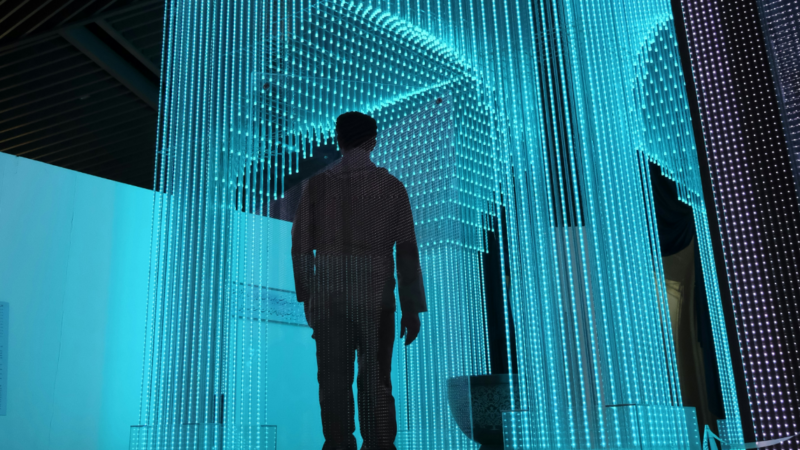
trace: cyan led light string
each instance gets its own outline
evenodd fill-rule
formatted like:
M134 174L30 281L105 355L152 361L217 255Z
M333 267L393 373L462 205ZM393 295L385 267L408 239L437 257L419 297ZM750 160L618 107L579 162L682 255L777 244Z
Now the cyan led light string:
M717 279L711 251L707 220L705 215L696 212L704 209L695 147L691 136L688 106L684 100L683 81L674 41L674 33L671 22L667 22L658 29L658 35L652 38L648 72L643 72L642 90L646 92L644 101L649 103L641 108L651 114L647 119L662 118L648 127L646 147L656 150L659 142L678 141L672 146L672 152L649 152L648 156L658 162L664 174L676 180L680 198L694 208L697 234L712 321L713 335L718 355L718 362L726 414L731 419L729 431L734 434L729 439L737 439L736 433L740 433L738 408L732 408L736 404L735 389L717 282L707 282ZM662 91L662 98L656 103L658 90Z
M227 125L225 120L210 119L207 115L226 114L221 104L203 104L201 96L211 90L218 70L210 70L203 58L213 53L206 50L206 39L223 35L216 30L206 30L208 5L180 4L168 9L169 33L165 63L169 68L162 93L164 99L162 135L166 141L160 150L162 177L159 184L160 195L157 199L156 248L162 248L153 257L164 270L164 276L154 273L152 319L148 337L147 388L143 390L143 422L154 429L148 432L149 445L155 447L190 445L190 441L214 439L207 434L219 434L216 428L179 429L183 423L215 423L219 413L212 403L219 403L220 361L210 362L210 352L221 355L222 302L215 302L225 290L217 281L228 276L219 267L219 258L212 249L231 245L226 236L230 223L225 217L225 209L253 206L250 200L237 206L240 197L226 192L247 186L250 181L233 183L225 165L231 163L231 158L209 152L209 121L219 130ZM207 186L212 175L224 185L221 193L215 184ZM215 99L224 99L228 94L217 86ZM203 161L210 153L214 166ZM230 8L219 8L221 13L230 14ZM213 330L217 331L213 348L211 344ZM213 310L217 321L207 320ZM224 204L230 199L237 199L229 206Z
M579 390L574 394L586 400L587 391L583 374L583 364L591 362L585 361L582 354L580 332L582 324L579 324L578 309L575 289L576 279L573 272L573 251L570 245L570 237L574 234L565 229L563 244L564 248L563 252L566 256L567 274L565 281L568 285L572 319L572 323L566 324L574 335L576 346L574 351L580 355L576 358L577 366L573 370L579 374ZM580 207L575 208L572 202L576 200L565 195L564 187L570 183L562 178L565 169L570 171L572 175L572 184L571 188L577 191L577 178L574 167L573 138L572 133L565 133L565 151L567 155L566 162L556 157L558 178L560 193L561 223L568 223L570 219L575 223L581 223ZM589 418L587 412L587 402L583 401L580 407L580 411L575 411L576 417L570 421L583 430L570 429L570 434L573 438L570 446L582 445L591 446L591 441L589 427ZM564 65L563 44L561 40L561 33L554 33L555 47L558 52L558 73L563 79L565 70ZM569 2L565 2L564 16L568 34L574 30L569 23L572 17ZM571 114L565 114L563 127L567 130L571 129ZM562 89L560 94L565 105L569 103L567 99L571 94L570 90ZM558 8L551 8L555 24L561 25ZM583 232L577 231L580 250L580 255L584 255L583 246ZM572 414L572 401L568 396L567 401ZM562 151L557 145L554 150L557 153ZM562 322L562 334L566 325ZM591 317L588 324L591 328ZM562 168L562 164L569 167ZM558 124L559 120L552 123Z
M648 278L649 278L649 277L648 276Z
M581 138L585 135L585 122L578 120L583 111L583 93L581 87L581 80L576 78L574 82L574 90L564 90L564 95L569 97L571 102L575 103L576 107L572 110L575 120L581 131L577 136ZM588 344L591 349L591 360L586 362L591 364L594 379L591 388L596 394L595 403L596 413L602 416L602 399L600 395L599 376L596 345L594 340L590 339ZM568 1L565 5L566 30L569 43L567 50L573 52L578 47L576 41L572 7ZM570 149L569 168L572 178L572 188L575 192L579 192L578 177L575 158L580 158L580 155L576 155L573 149ZM587 268L584 263L580 272L583 283L583 288L586 293L591 290ZM588 414L584 403L584 435L587 440L585 445L591 445ZM584 233L578 232L579 247L580 255L586 254L586 244L584 240ZM581 207L574 208L576 217L574 219L575 223L580 223L584 220ZM601 446L605 446L605 429L600 426L598 439ZM589 314L588 319L588 332L590 336L594 335L594 320ZM588 310L593 310L593 305L590 296L586 296L586 306ZM575 300L573 296L573 309L575 309ZM584 388L583 397L587 395ZM561 67L562 75L565 68Z
M417 445L421 448L460 448L468 444L465 436L452 433L453 425L447 400L446 381L450 377L472 373L485 373L487 369L483 301L483 296L469 288L477 282L480 273L469 262L477 257L482 248L463 244L469 235L475 235L473 229L481 224L468 219L473 209L464 201L463 186L471 184L465 174L469 160L464 148L453 147L458 141L452 139L454 129L458 127L458 114L453 122L454 100L459 97L457 90L430 96L415 96L406 101L410 106L397 105L377 112L376 117L383 122L397 116L399 123L383 132L373 158L378 165L386 167L406 185L414 209L428 300L440 306L438 310L424 315L424 325L431 332L424 338L422 346L409 348L406 352L410 374L419 375L420 383L413 383L400 390L398 397L410 401L409 415L401 426L409 434L403 437L407 445ZM411 108L412 115L403 114L404 108ZM476 359L475 354L485 356Z

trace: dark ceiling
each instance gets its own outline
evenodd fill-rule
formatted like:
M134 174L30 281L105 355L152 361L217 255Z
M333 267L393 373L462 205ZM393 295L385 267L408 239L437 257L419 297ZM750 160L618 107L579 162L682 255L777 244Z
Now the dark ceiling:
M33 159L109 179L150 189L153 185L159 78L165 0L0 0L0 151Z

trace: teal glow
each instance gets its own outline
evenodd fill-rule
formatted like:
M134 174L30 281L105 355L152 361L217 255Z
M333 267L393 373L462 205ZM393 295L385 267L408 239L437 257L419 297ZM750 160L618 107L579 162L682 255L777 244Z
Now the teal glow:
M686 447L690 444L682 406L647 165L650 160L679 185L680 198L694 209L712 321L730 440L742 437L693 139L668 0L463 1L403 0L344 1L266 0L204 2L168 1L156 180L159 192L154 211L151 276L140 424L152 426L148 448L185 448L201 442L220 442L221 449L263 445L259 428L281 411L271 409L267 392L269 322L257 316L261 301L241 285L271 286L267 229L262 220L271 198L283 196L284 179L317 144L332 143L335 117L356 109L376 116L381 131L373 159L406 183L414 210L429 306L419 341L399 355L406 377L395 388L399 414L398 448L445 449L475 446L457 429L448 409L446 378L488 372L481 252L486 250L484 233L504 214L508 243L509 281L502 289L512 308L506 312L507 342L512 316L516 331L520 402L511 409L527 411L508 423L513 448ZM186 433L182 423L217 424L198 434ZM640 413L605 406L642 404ZM244 320L240 307L252 312Z

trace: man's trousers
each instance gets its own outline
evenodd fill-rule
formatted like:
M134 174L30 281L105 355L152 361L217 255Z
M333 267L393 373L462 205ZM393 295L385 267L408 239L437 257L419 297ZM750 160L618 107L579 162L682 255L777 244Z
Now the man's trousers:
M360 431L364 440L362 450L395 450L394 442L397 432L395 403L391 390L391 366L395 329L395 314L393 310L382 310L378 307L353 307L353 302L336 302L315 306L312 323L317 348L318 380L324 440L323 450L356 450L354 411L354 402L352 388L356 355L358 363L357 389Z

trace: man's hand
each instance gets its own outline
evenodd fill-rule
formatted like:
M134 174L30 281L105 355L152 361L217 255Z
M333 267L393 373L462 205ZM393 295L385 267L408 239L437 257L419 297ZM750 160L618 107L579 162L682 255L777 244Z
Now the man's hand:
M405 335L405 346L410 345L417 337L420 331L421 325L418 313L411 313L407 314L403 313L401 320L401 338Z
M303 302L305 316L307 323L312 330L312 339L315 339L315 334L314 330L315 324L313 323L310 308L310 300L307 300Z

